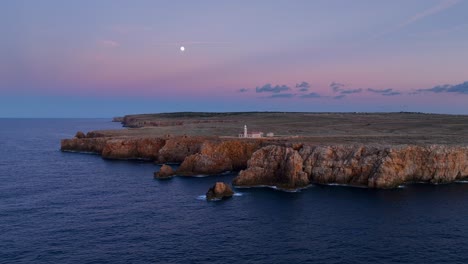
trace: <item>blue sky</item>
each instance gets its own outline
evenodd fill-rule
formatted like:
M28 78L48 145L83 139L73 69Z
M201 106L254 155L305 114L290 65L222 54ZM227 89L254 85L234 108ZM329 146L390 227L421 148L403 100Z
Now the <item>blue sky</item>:
M110 117L129 113L185 111L414 111L468 114L468 0L440 0L374 1L370 0L252 1L45 1L6 0L0 3L0 32L3 36L0 45L0 117Z

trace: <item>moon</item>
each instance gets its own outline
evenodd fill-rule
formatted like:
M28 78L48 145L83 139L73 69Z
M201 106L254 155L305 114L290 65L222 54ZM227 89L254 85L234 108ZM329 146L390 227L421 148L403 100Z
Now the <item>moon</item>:
M185 51L185 47L183 46L181 46L180 49L181 52L184 52Z

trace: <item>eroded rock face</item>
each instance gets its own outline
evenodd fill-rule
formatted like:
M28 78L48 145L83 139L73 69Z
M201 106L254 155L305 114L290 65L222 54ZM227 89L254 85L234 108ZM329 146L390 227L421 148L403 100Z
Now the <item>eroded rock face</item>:
M395 187L405 182L427 182L436 184L441 183L447 183L466 178L468 177L468 147L451 147L436 145L423 147L415 146L409 146L402 148L388 148L388 153L380 161L379 165L369 179L368 187L387 188Z
M61 150L66 151L88 152L101 154L103 158L114 159L143 159L157 161L161 163L174 162L183 162L176 173L183 175L216 174L233 170L243 170L234 180L234 185L245 186L266 185L289 189L304 187L311 183L327 184L332 183L365 186L373 188L391 188L409 182L445 183L468 178L468 146L427 145L423 146L407 145L386 146L376 145L339 145L317 146L306 145L302 143L248 140L221 139L209 137L187 137L149 138L127 137L113 138L98 134L90 134L85 137L81 133L77 133L77 138L61 140ZM264 146L270 144L276 145Z
M105 146L108 139L109 138L74 138L72 139L65 139L61 140L61 150L64 151L79 152L83 152L101 154Z
M185 158L191 155L195 154L199 152L201 146L206 139L199 137L173 137L175 138L170 138L165 141L165 145L159 150L158 161L161 163L174 162L178 163L183 162Z
M261 141L255 141L251 142L239 140L231 140L229 141L205 142L202 146L201 150L201 154L206 156L210 156L217 155L223 156L230 161L233 170L238 170L246 168L248 160L249 160L253 153L261 147Z
M304 171L308 176L311 182L324 184L333 183L353 185L366 186L368 182L369 175L372 173L382 156L385 155L385 149L376 147L354 146L320 146L316 147L304 146L299 152L304 161Z
M235 140L230 141L205 141L200 148L200 152L186 157L178 170L178 174L185 175L203 174L207 175L214 174L218 174L223 172L242 169L246 168L248 159L251 157L254 151L260 148L260 142L251 142Z
M445 183L468 177L468 147L432 145L428 146L412 146L404 145L391 147L379 146L339 146L304 146L299 151L283 146L271 146L263 148L256 152L248 162L248 168L240 173L234 180L234 185L245 186L266 185L290 188L297 188L302 187L310 182L323 184L334 183L365 186L373 188L393 188L405 183L414 182Z
M159 171L154 173L154 177L156 178L163 179L169 178L173 176L174 176L175 172L172 168L171 166L165 164L163 165L162 165Z
M232 162L225 156L217 154L209 155L205 155L198 153L185 158L181 166L177 169L178 174L188 176L201 174L202 175L209 175L216 174L232 170Z
M97 131L91 131L87 133L86 136L88 138L94 138L101 137L105 137L105 134L102 133Z
M310 182L308 176L303 170L303 160L297 151L292 148L272 145L263 148L255 152L252 157L248 162L248 168L240 172L238 176L234 179L233 184L240 186L257 186L261 185L274 186L287 189L292 189L307 186Z
M210 201L212 200L216 200L229 198L233 196L234 192L232 190L230 186L225 183L221 182L216 182L214 186L210 188L206 194L206 199Z
M110 159L140 159L153 160L157 159L160 149L164 146L165 142L163 139L157 138L119 138L117 139L111 139L107 141L104 148L102 152L102 157Z

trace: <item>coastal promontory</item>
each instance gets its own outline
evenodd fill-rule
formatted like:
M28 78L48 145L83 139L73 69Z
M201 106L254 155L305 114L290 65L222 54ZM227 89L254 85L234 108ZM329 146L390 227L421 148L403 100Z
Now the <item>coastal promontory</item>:
M122 122L124 129L78 133L75 138L61 140L61 151L96 153L107 159L147 160L158 164L179 163L177 170L171 172L166 166L160 175L192 176L197 175L218 175L226 171L239 172L232 182L236 187L271 186L283 189L297 189L313 184L341 184L374 188L394 188L406 183L421 182L437 184L463 180L468 177L468 116L413 113L290 113L254 112L250 113L176 113L127 116L113 120Z

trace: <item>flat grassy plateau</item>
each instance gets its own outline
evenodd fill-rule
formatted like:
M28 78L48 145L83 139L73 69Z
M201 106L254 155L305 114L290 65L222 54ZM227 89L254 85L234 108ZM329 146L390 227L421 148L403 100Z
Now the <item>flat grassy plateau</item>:
M162 137L168 135L235 137L243 131L244 124L248 126L249 131L273 132L276 140L290 140L294 142L321 144L429 144L468 145L468 115L453 115L410 113L320 113L262 112L230 113L188 113L175 113L130 115L125 117L124 125L130 127L122 130L108 130L99 132L109 136Z

